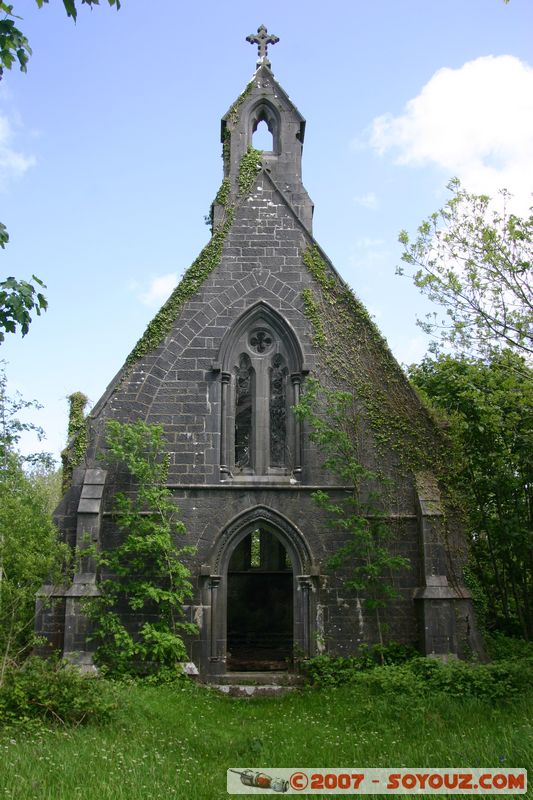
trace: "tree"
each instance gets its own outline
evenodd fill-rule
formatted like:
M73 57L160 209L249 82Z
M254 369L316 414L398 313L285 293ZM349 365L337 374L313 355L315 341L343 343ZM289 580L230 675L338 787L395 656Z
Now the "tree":
M409 368L409 377L437 409L446 412L451 420L451 432L463 454L460 471L456 477L457 487L462 493L472 547L472 572L484 591L487 605L489 627L502 629L508 633L520 633L527 638L533 638L533 372L522 357L508 350L495 353L487 362L471 358L442 355L437 359L425 358L420 365Z
M48 306L46 298L34 285L24 280L20 281L11 276L0 282L0 344L4 341L5 336L4 332L16 332L19 325L23 337L27 334L32 319L31 312L35 312L39 316ZM46 288L44 283L33 274L33 279L38 286Z
M42 431L31 422L23 422L17 417L20 411L34 408L36 404L22 399L19 395L10 399L6 393L6 380L4 371L0 368L0 686L8 664L22 660L28 654L35 641L34 632L35 593L46 579L60 574L66 551L58 540L58 533L52 522L50 508L54 492L51 483L55 467L46 453L23 458L17 450L20 434L26 430ZM33 465L32 471L28 471L28 465Z
M505 209L510 194L503 190L504 211L493 210L489 196L469 194L455 178L448 186L453 195L446 205L422 223L415 241L411 241L405 230L400 233L400 241L404 247L401 261L417 269L412 278L421 291L446 309L444 318L438 319L436 314L427 315L426 320L417 322L425 331L439 336L441 342L450 344L459 352L486 355L506 347L528 356L533 355L533 297L532 293L533 207L529 217L521 218ZM397 270L402 275L404 267Z
M24 280L19 281L13 277L9 277L0 283L0 344L4 339L4 332L16 332L18 325L23 336L27 333L31 322L30 312L34 311L38 315L47 309L47 302L38 287L47 288L40 279L33 275L36 286ZM17 63L23 73L27 71L27 64L32 52L29 42L14 21L20 19L13 11L13 4L0 0L0 11L6 15L0 21L0 81L5 69L10 69ZM76 0L62 0L68 16L76 20L77 16ZM10 239L5 225L0 222L0 246L3 250ZM98 5L100 0L81 0L81 4ZM120 0L108 0L109 5L120 8ZM35 0L39 9L49 0Z
M325 459L323 467L354 488L351 493L339 500L333 500L330 493L323 490L314 491L312 498L327 515L327 526L343 536L344 542L328 561L330 569L346 571L345 586L355 591L375 617L381 645L383 629L381 611L397 594L392 578L392 572L410 567L409 559L392 552L391 543L393 532L374 512L382 498L372 496L364 500L361 490L364 484L384 483L375 479L379 477L360 462L358 443L359 415L353 394L321 387L317 379L308 378L299 404L293 409L298 418L310 426L310 437L318 446Z
M34 629L36 592L43 583L59 579L66 556L65 547L58 542L58 532L52 522L50 511L50 494L42 480L43 474L49 474L51 470L40 468L40 480L25 471L23 461L16 452L9 451L3 462L0 480L0 684L6 668L10 663L19 662L28 655L35 642Z
M186 527L175 517L178 510L166 485L169 458L163 453L163 432L161 426L150 426L139 420L131 424L110 420L107 429L107 459L110 465L126 470L133 482L133 493L117 492L114 498L114 520L121 535L119 544L100 553L98 559L102 577L99 584L101 596L91 602L89 613L94 623L97 662L117 674L155 671L175 667L176 662L188 659L182 634L197 632L196 626L183 620L183 604L192 593L189 571L182 558L190 549L177 547L176 538L184 533Z
M36 400L30 401L24 400L20 393L16 392L14 397L9 397L7 393L7 377L5 369L6 361L0 361L0 471L6 463L9 454L17 451L17 447L21 437L22 433L29 431L35 432L40 442L44 437L44 432L42 428L31 421L24 422L19 418L19 414L30 409L38 410L42 407ZM22 457L19 453L19 457L25 464L49 464L52 460L50 454L37 453Z

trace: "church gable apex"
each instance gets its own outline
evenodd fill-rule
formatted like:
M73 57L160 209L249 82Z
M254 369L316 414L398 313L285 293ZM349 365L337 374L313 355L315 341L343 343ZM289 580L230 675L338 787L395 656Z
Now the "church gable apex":
M278 82L269 68L262 66L256 72L241 94L228 109L222 118L223 125L230 123L234 124L252 108L263 100L271 103L280 109L280 111L291 112L294 118L305 125L306 120L293 102L288 94Z
M238 193L238 179L243 158L251 151L259 153L263 164L294 208L307 229L311 231L313 204L303 185L301 163L306 121L273 77L269 68L262 64L246 88L222 119L221 137L223 145L224 177L232 194ZM254 151L254 134L261 123L265 123L271 136L271 144L268 150ZM216 200L213 217L217 220Z

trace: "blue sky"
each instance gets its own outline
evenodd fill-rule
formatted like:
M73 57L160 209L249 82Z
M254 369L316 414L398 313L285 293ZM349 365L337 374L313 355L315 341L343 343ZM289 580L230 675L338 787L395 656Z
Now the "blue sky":
M1 254L1 274L27 278L34 272L46 282L49 312L34 321L26 338L7 336L0 357L8 361L9 386L44 404L38 420L48 434L43 447L57 455L66 440L67 395L80 389L96 402L159 307L210 236L203 220L221 180L220 118L247 83L255 69L256 49L244 40L263 22L281 40L270 52L274 74L307 120L302 178L315 204L314 235L340 272L375 317L398 360L407 363L421 359L428 344L414 320L429 309L409 279L394 276L402 251L396 239L401 228L413 232L422 219L445 202L447 180L457 174L468 189L493 193L503 186L516 194L517 211L528 208L533 186L533 0L394 0L330 0L326 3L245 2L185 4L167 0L123 0L119 13L105 4L93 10L81 7L77 24L68 19L59 0L40 10L32 0L12 0L34 52L26 75L8 72L0 84L0 219L7 225L12 241Z

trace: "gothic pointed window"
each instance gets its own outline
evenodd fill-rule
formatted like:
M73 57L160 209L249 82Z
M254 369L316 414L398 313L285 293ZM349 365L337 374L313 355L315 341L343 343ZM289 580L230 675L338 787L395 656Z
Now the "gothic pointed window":
M265 152L273 152L274 150L273 136L269 130L267 122L264 120L260 120L252 137L252 148Z
M287 377L288 371L285 365L285 360L281 354L277 353L273 358L270 373L270 466L275 467L285 467L287 462L286 456L287 440Z
M241 354L235 378L235 466L239 469L246 469L252 467L253 425L254 375L250 360L246 354Z
M280 153L280 131L281 123L279 111L271 103L262 100L251 109L249 117L249 124L248 143L255 148L272 155Z
M291 407L298 402L302 366L301 351L294 334L280 316L264 304L260 303L244 315L228 333L222 343L220 356L221 372L221 389L220 466L221 474L235 480L254 480L262 476L269 476L269 481L287 479L301 472L300 425L291 412Z

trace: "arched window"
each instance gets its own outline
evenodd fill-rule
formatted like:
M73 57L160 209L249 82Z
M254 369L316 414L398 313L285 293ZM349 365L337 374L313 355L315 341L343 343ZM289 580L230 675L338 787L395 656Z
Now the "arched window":
M280 153L280 118L279 111L267 101L261 101L249 111L248 132L248 144L250 144L255 148L274 155Z
M274 152L273 137L265 120L259 121L256 129L253 134L252 143L252 148L265 152Z
M250 468L253 462L253 452L254 394L254 371L251 365L250 358L245 354L241 354L235 377L235 433L234 437L235 455L235 466L239 469L245 469Z
M250 480L257 476L269 476L269 480L299 475L301 467L300 427L290 408L298 402L302 370L302 356L295 334L279 314L262 302L241 317L224 338L221 348L219 366L221 373L221 425L220 468L224 478Z
M287 463L287 426L288 422L287 405L287 380L288 372L283 355L278 353L272 358L270 370L270 383L269 392L270 406L269 410L270 424L270 466L275 467L285 467Z

